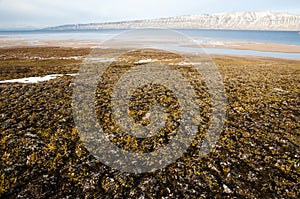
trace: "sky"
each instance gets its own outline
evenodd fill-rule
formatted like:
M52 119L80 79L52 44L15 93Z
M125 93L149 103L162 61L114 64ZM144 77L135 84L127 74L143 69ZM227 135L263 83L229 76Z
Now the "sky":
M300 0L0 0L0 29L34 29L67 24L107 22L140 19L148 19L164 17L199 14L210 14L228 12L261 11L287 12L300 15Z

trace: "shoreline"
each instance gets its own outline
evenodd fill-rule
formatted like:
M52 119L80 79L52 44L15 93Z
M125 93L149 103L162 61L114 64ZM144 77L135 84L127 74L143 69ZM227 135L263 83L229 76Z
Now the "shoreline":
M225 49L240 50L248 50L264 52L292 53L300 53L300 46L294 45L283 44L275 43L249 42L238 41L220 40L204 40L194 39L197 44L187 45L178 45L182 47L195 48L201 47L204 48ZM29 40L23 39L15 40L5 39L10 37L1 36L0 44L0 48L25 47L61 47L84 48L90 48L99 47L105 40L101 41L91 40L79 40L75 39L59 40ZM130 42L120 42L120 44L127 44ZM141 41L146 44L150 42L145 41ZM115 41L113 45L119 45ZM151 43L157 43L156 41ZM170 44L167 41L166 44ZM163 44L165 42L160 42ZM136 44L141 45L141 43Z
M214 48L225 49L244 50L251 50L265 52L271 52L290 53L300 53L300 46L283 44L271 43L250 42L235 42L220 40L216 40L216 43L211 45L203 44L199 44L205 48ZM197 47L197 45L188 45L188 47ZM220 44L218 46L218 43L222 43Z
M286 62L299 63L300 65L300 59L285 58L275 57L265 57L261 56L243 55L223 54L215 54L213 53L209 56L213 59L240 59L254 61L259 61L276 62Z
M79 61L84 59L94 48L87 45L60 45L56 46L53 42L51 45L33 46L18 46L4 47L0 47L0 54L1 52L0 60L4 60L8 59L15 58L23 60L25 59L32 60L43 60L56 59L71 60L75 60ZM267 56L244 55L244 54L208 53L206 54L213 59L219 58L242 59L249 60L276 61L291 62L300 63L300 59L294 58L271 57ZM39 52L35 52L39 49L43 50L47 48L47 53ZM61 55L56 52L59 48L60 53L70 51L69 53L64 53ZM107 48L99 49L103 50L116 49L118 48ZM76 51L80 52L79 55L71 51ZM7 57L8 54L12 54L11 55ZM23 50L26 53L22 53Z

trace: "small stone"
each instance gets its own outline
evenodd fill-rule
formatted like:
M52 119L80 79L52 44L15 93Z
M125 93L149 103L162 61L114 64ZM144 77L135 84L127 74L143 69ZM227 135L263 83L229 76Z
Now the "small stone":
M223 184L223 186L224 192L228 194L232 193L232 190L225 184Z

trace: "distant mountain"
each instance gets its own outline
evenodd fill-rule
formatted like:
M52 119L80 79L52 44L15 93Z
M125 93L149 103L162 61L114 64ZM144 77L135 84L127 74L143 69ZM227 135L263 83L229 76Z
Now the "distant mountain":
M64 25L55 27L47 28L49 30L72 30L95 29L129 29L152 28L160 28L183 29L219 29L242 30L293 30L300 31L300 15L296 15L287 13L271 12L236 12L234 13L223 13L210 15L208 14L193 15L165 18L142 20L127 21L104 23L77 24L69 25Z

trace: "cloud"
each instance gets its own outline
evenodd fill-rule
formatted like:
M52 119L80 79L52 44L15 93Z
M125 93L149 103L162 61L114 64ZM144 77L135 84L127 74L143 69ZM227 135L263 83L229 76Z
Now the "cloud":
M44 27L63 24L74 23L82 23L127 20L138 19L154 18L174 16L193 14L227 12L242 11L272 10L275 11L291 11L300 14L300 8L298 0L267 0L263 1L259 0L246 1L226 0L184 0L186 1L178 0L104 0L42 0L0 0L0 28L7 27L21 26L25 27L27 26Z

